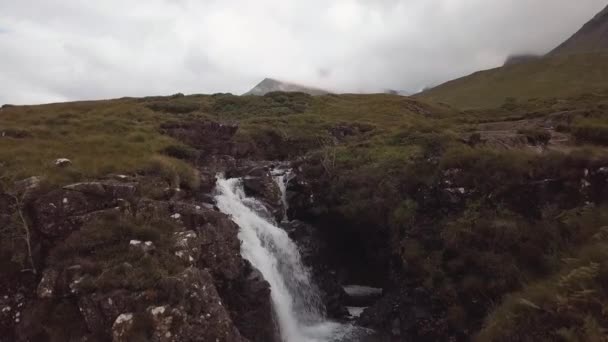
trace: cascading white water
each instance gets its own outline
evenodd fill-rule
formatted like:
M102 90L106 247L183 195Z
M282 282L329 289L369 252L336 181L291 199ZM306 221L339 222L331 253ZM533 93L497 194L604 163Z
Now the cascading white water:
M283 214L282 221L284 222L288 220L287 213L289 207L286 194L286 185L292 173L288 169L287 171L283 170L277 169L272 171L272 176L280 190L281 194L281 201L283 209Z
M316 287L312 282L308 271L301 261L297 247L285 231L259 214L265 210L261 202L246 196L240 179L227 179L219 178L216 185L217 194L215 198L218 208L224 213L229 215L240 228L239 235L242 256L251 262L260 271L271 286L271 297L280 328L281 338L286 342L356 341L355 335L360 332L352 326L329 321L325 318L323 307ZM280 188L284 194L284 185ZM285 178L277 178L282 182Z

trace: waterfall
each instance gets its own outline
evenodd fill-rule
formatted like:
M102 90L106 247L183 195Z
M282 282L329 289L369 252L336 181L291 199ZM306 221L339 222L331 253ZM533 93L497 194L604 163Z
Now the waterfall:
M255 199L246 196L240 179L227 179L219 178L216 185L217 194L215 198L217 206L222 212L230 216L239 227L239 238L241 242L241 255L259 270L270 285L273 306L279 325L281 337L284 342L310 342L357 341L355 335L361 331L350 325L329 321L324 314L324 309L317 288L313 283L309 271L303 264L296 244L291 240L286 232L260 214L264 209L263 204ZM281 175L274 173L275 180L282 182L279 186L284 195L286 174Z
M283 214L282 221L284 222L288 221L287 212L289 208L286 193L286 184L290 179L291 175L291 171L287 170L276 169L271 172L273 178L280 190L281 194L281 199Z

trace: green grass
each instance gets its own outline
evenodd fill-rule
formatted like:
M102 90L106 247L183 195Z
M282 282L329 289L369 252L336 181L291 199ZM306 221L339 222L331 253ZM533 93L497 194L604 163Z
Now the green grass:
M445 103L462 109L475 108L495 108L513 101L524 102L532 98L563 98L579 95L584 93L603 92L608 90L608 52L604 52L548 57L526 63L506 66L500 68L477 72L471 75L448 82L415 96L429 101Z
M576 199L583 170L608 165L608 154L604 142L608 98L603 94L578 94L578 79L571 80L562 94L553 92L553 85L527 84L524 76L530 75L529 64L512 66L514 71L504 75L504 88L463 82L462 94L476 94L464 101L492 109L460 111L422 99L387 95L328 95L312 97L304 94L273 93L263 97L220 95L173 96L4 108L0 113L0 131L9 132L0 138L0 176L5 183L35 175L47 177L55 185L105 176L109 173L144 173L173 186L194 190L199 186L199 174L188 162L199 157L198 151L159 132L162 122L204 120L240 124L234 140L239 144L255 146L259 158L294 158L306 153L311 157L302 167L309 180L319 183L315 212L336 219L384 248L390 248L394 270L407 275L408 286L426 287L437 305L445 305L446 321L462 330L478 331L485 318L484 334L509 337L509 328L528 322L506 321L499 317L511 315L514 306L506 296L539 285L551 294L561 293L552 282L597 258L570 268L560 265L561 259L586 253L587 248L597 251L595 236L606 217L576 211L585 209ZM63 242L48 261L73 263L94 258L86 285L90 291L126 288L139 290L152 286L158 279L176 273L177 262L171 258L142 257L128 248L128 239L149 239L162 248L170 245L171 227L163 222L147 222L109 216L86 225ZM576 138L566 152L539 152L528 149L501 150L484 146L479 134L476 145L467 140L480 124L498 121L506 123L524 120L553 120ZM562 329L560 334L586 337L605 326L595 315L577 307L578 316L559 327L541 317L536 325L545 332ZM580 56L558 76L551 73L546 60L538 62L551 77L545 82L558 83L576 73ZM546 198L535 187L540 180L565 180L558 193ZM545 144L548 137L544 130L517 128L534 144ZM470 192L464 200L453 200L447 188L454 187ZM62 157L71 159L74 165L61 169L53 166L54 159ZM153 182L143 186L150 195L160 188ZM598 275L589 286L597 292L602 266ZM540 298L526 295L527 299L539 306ZM457 175L446 183L450 171ZM521 94L538 98L522 100ZM599 83L590 76L588 85ZM572 93L573 97L550 98ZM557 112L567 113L556 117L551 115ZM138 270L133 273L126 263ZM483 92L492 92L487 99Z
M134 100L123 99L107 101L86 102L14 107L0 111L0 130L15 130L27 133L23 138L4 137L0 139L0 178L7 183L34 175L43 176L53 183L62 183L99 177L112 173L128 173L140 170L142 166L170 146L180 145L176 141L158 132L158 126L165 120L170 119L168 115L155 112ZM56 167L53 161L58 158L69 158L73 164L69 167L62 169Z

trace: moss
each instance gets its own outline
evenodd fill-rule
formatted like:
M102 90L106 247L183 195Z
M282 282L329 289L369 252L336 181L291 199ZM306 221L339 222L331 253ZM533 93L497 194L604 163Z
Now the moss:
M73 233L56 247L52 250L49 260L51 265L59 268L77 264L82 265L86 274L79 286L81 290L90 292L97 291L108 292L115 289L144 290L154 288L159 279L176 274L183 268L182 264L172 252L172 248L174 244L173 233L177 230L172 222L162 219L148 219L129 217L112 213L95 218L88 222L78 231ZM130 246L130 240L149 241L154 245L154 253L145 253L141 250Z

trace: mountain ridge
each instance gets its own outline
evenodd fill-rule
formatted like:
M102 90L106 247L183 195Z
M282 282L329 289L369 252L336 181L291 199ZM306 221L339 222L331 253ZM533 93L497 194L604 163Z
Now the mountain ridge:
M262 96L268 93L277 91L290 92L301 92L309 94L314 96L317 95L323 95L328 94L331 92L322 89L311 87L301 85L293 83L281 81L271 78L266 78L263 80L250 90L242 95L244 96L248 96L252 95L257 96Z
M608 89L608 6L597 14L572 36L546 55L536 58L529 56L515 56L508 58L502 67L478 71L466 76L450 80L416 95L427 100L446 103L450 105L466 109L495 107L503 104L508 100L526 100L534 98L568 97Z
M586 23L573 35L549 53L548 55L567 54L589 52L594 52L599 50L608 49L608 5L604 9L594 16L591 20Z

